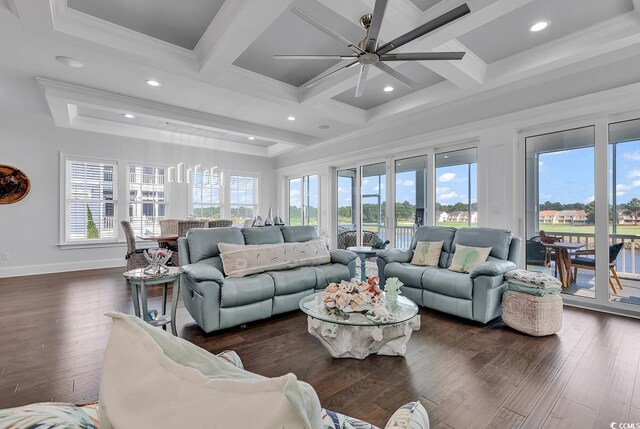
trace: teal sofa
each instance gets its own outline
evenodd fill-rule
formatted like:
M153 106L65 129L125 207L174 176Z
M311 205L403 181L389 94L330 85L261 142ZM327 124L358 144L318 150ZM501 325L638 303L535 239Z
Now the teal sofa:
M509 230L486 228L458 228L431 226L422 226L416 230L409 250L392 249L381 251L377 260L380 284L384 284L387 278L396 277L405 284L401 289L404 295L419 305L479 322L486 323L500 316L502 295L507 287L503 274L508 271L515 269L521 240L513 236ZM492 247L487 261L474 268L468 274L449 271L456 244L479 247ZM443 246L437 267L425 267L410 264L417 241L443 241Z
M301 267L287 270L266 272L239 278L229 278L225 276L218 248L218 243L246 244L268 244L302 242L317 238L317 229L313 226L275 226L255 228L211 228L190 230L187 236L178 240L179 255L181 263L181 290L185 306L198 325L207 333L270 317L274 315L298 309L299 301L305 296L327 287L329 283L352 279L355 275L356 253L344 250L330 251L331 262L325 265Z

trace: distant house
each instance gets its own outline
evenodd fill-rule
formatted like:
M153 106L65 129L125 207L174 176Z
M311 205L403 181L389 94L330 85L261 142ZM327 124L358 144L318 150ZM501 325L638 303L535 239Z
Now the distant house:
M448 213L443 211L436 211L435 218L436 218L436 222L444 222L448 221L449 217Z
M587 223L587 213L583 210L563 210L559 211L551 210L544 210L539 212L539 222L543 224L564 224L579 225Z
M625 224L630 225L635 225L636 221L635 221L634 217L628 214L624 211L618 211L617 216L617 222L620 226Z
M540 223L549 224L556 224L557 222L557 215L558 211L554 210L544 210L539 212L539 221Z
M467 211L454 211L448 215L448 222L464 223L468 223L470 218L472 223L477 223L477 212L471 212L471 214Z

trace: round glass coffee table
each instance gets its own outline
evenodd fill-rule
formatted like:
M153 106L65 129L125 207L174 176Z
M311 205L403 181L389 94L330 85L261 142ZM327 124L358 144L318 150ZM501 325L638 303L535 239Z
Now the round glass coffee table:
M396 302L391 302L387 299L384 308L388 313L388 317L379 318L373 311L366 314L356 312L350 313L345 313L326 308L322 300L323 292L318 292L303 298L299 304L300 309L308 315L308 332L320 340L333 358L350 358L363 359L370 354L394 356L403 356L406 352L406 345L413 331L420 329L420 318L417 305L406 297L399 296Z

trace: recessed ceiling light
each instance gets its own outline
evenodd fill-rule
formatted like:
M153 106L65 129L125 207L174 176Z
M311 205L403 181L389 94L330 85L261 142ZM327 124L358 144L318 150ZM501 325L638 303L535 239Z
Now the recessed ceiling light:
M321 125L317 128L322 129L329 129L330 127L329 125L325 124Z
M255 137L251 136L247 138L250 140L255 140Z
M122 115L124 116L124 117L128 119L133 119L136 117L133 114L127 113Z
M293 116L289 116L287 119L290 121L294 121L296 118Z
M146 82L149 86L156 87L162 86L161 85L161 83L159 81L155 80L147 80Z
M390 86L387 86L382 89L386 92L390 92L394 90L394 87Z
M55 59L61 63L67 66L74 68L79 68L83 67L83 63L73 58L65 56L56 56Z
M545 29L549 26L550 22L548 21L539 21L531 26L529 30L532 32L537 32L541 31Z

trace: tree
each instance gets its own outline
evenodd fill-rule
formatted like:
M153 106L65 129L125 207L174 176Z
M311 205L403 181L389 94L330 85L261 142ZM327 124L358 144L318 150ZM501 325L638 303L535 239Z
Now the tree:
M587 214L586 218L588 224L594 224L595 222L595 201L593 201L585 205L584 209Z
M87 216L86 239L95 239L99 238L99 232L97 227L93 219L93 218L91 210L88 205L86 205L87 215Z
M634 221L634 225L638 226L638 217L640 214L640 199L636 198L632 198L625 206L625 214L626 214L633 217Z

